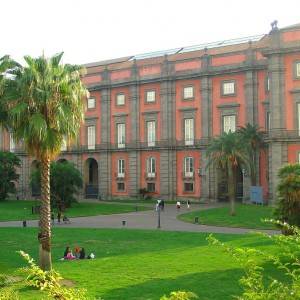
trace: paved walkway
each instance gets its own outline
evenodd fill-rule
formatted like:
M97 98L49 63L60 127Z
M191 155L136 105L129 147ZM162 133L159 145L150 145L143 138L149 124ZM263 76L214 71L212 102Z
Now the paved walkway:
M147 211L141 211L123 214L105 215L85 217L70 218L71 224L59 224L55 223L54 227L75 228L120 228L143 229L156 229L158 224L158 214L154 209ZM185 206L181 208L179 212L177 210L175 205L165 205L165 210L161 214L161 230L170 231L204 232L215 233L242 234L255 231L266 232L273 234L278 232L273 230L257 230L241 228L223 227L201 225L183 222L177 219L176 215L195 210L202 210L222 206L219 204L193 204L189 211ZM8 221L6 222L0 222L0 227L22 227L22 221ZM28 227L35 227L39 224L37 220L31 220L26 222ZM123 221L127 222L125 226L121 225ZM201 220L201 212L199 217Z

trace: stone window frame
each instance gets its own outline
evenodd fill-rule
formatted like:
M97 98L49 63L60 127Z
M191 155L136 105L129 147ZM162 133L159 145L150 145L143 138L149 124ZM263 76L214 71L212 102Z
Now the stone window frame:
M270 73L267 73L265 76L265 83L264 81L265 87L265 93L269 93L270 91L270 85L271 81L270 83L271 78L270 77Z
M85 134L86 138L85 139L87 149L88 147L88 127L93 126L95 127L95 149L89 149L87 150L91 151L96 149L97 139L97 119L99 118L85 118Z
M118 149L118 123L119 124L125 124L125 149L126 147L127 141L126 137L127 131L127 124L126 122L127 114L121 114L119 115L115 115L113 116L114 118L115 137L115 139L114 141ZM123 148L119 148L119 149L123 149Z
M191 155L186 155L185 157L184 155L183 162L183 173L185 177L187 173L186 170L186 159L188 158L192 158L193 171L192 172L194 176L195 172L195 158Z
M126 94L123 92L118 92L120 93L116 93L115 98L115 105L118 107L124 107L126 104ZM118 104L118 97L119 95L123 95L124 97L124 104Z
M183 85L182 88L182 100L185 101L193 101L195 98L195 85L193 84L185 84L187 85ZM191 88L189 87L193 88L193 96L191 97L185 98L184 96L184 92L185 88Z
M233 97L237 96L237 84L235 79L231 79L229 80L223 80L221 81L220 92L221 97ZM234 85L234 93L228 94L224 94L224 84L226 84L227 83L233 83Z
M125 186L125 182L123 181L117 181L117 192L125 192L126 190ZM119 185L123 185L124 188L123 189L119 189Z
M195 193L195 185L194 181L184 181L183 184L183 192L186 193L192 194ZM186 184L192 184L193 188L192 192L191 190L186 190Z
M158 94L156 89L154 88L148 88L150 89L145 89L144 94L144 104L149 105L157 103L157 96ZM154 101L147 101L147 93L149 92L153 92L155 93L155 97Z
M121 157L118 157L117 160L117 176L119 176L119 174L124 174L125 177L126 169L126 162L125 158ZM124 161L124 173L119 173L119 162L120 160Z
M155 145L157 144L158 138L158 113L156 112L145 112L143 113L144 119L144 140L147 145L148 145L148 135L147 126L147 122L154 121L155 123Z
M294 80L300 80L300 73L298 76L297 73L297 66L299 63L299 73L300 71L300 60L295 60L293 63L293 74Z
M300 137L300 122L299 118L300 110L300 93L296 93L292 96L294 96L294 130L298 132Z
M239 118L239 115L238 110L240 105L237 103L229 103L225 105L220 105L216 107L219 109L220 109L220 120L219 118L220 125L220 134L223 134L224 132L224 116L226 116L235 115L236 119L236 131L238 126L237 126Z
M300 164L300 151L297 151L297 159L296 163Z
M194 138L194 141L193 146L195 142L195 138L196 120L196 109L194 108L187 108L183 110L181 110L181 121L182 127L181 125L182 131L182 140L185 144L185 119L193 119L194 121L194 130L193 134Z
M156 183L154 182L149 182L145 183L147 184L147 190L152 193L155 193L156 191ZM148 185L150 184L154 186L154 189L151 191L148 190Z
M92 111L96 109L97 104L96 103L96 97L95 96L91 96L87 98L87 109L88 111ZM94 99L94 107L90 108L89 109L88 102L89 104L89 99Z

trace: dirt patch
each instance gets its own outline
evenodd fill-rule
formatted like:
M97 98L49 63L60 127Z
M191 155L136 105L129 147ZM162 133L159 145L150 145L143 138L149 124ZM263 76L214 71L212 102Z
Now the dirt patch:
M70 288L75 286L75 283L71 280L66 279L62 279L61 281L60 279L60 284L66 287L69 287Z

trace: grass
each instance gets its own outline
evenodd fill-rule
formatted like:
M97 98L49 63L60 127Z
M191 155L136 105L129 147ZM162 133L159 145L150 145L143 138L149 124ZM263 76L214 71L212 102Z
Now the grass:
M178 216L179 219L186 222L194 223L195 217L199 217L199 223L201 224L217 226L236 227L244 228L263 229L273 229L275 228L273 224L266 223L261 220L265 219L269 219L273 218L272 214L273 208L267 206L263 206L240 204L236 204L236 215L232 217L229 213L229 206L217 208L210 209L201 211L195 211L188 213L183 214Z
M68 208L65 214L69 217L89 216L100 215L106 215L110 214L125 213L135 211L135 205L121 204L95 203L79 202L81 203L73 203L71 208ZM37 214L32 214L31 207L39 204L39 201L20 201L11 200L9 201L0 201L0 221L26 220L33 219L38 219L39 215ZM146 210L146 207L139 206L138 209L141 210Z
M181 290L194 291L202 300L223 300L232 299L232 295L239 295L241 291L238 281L243 274L241 267L235 260L218 248L208 245L206 240L207 234L203 233L173 232L119 229L79 229L53 228L53 260L54 268L60 272L65 278L75 283L76 287L86 288L91 297L101 297L106 300L157 300L163 295L175 290ZM36 260L37 254L36 228L0 228L0 272L11 272L24 265L23 259L14 252L21 249L32 255ZM215 234L222 241L238 247L243 246L255 247L257 249L264 249L269 252L277 251L270 241L260 236L250 235L227 235ZM59 261L66 245L75 246L84 246L87 252L93 251L96 255L96 259L79 261ZM21 299L28 300L42 299L41 292L25 287L23 282L16 285L21 295ZM276 271L270 269L268 274L276 275Z

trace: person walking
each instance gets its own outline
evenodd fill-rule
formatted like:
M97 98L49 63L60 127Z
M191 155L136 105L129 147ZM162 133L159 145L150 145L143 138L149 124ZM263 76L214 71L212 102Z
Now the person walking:
M177 211L179 211L181 206L181 205L180 201L177 201L176 204Z
M190 200L187 200L186 205L187 203L187 208L189 211L190 207Z

